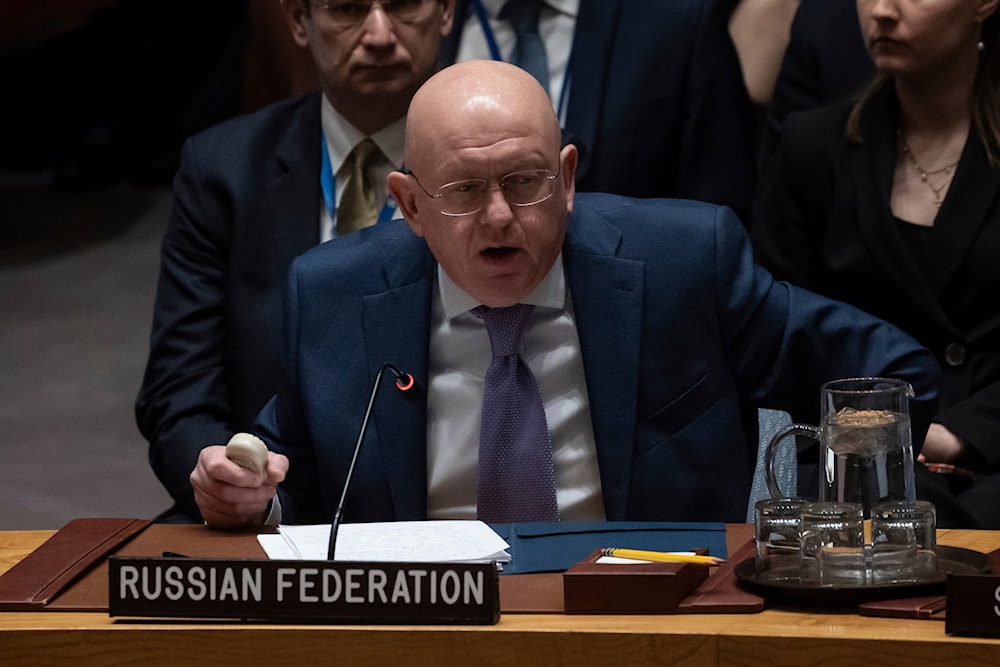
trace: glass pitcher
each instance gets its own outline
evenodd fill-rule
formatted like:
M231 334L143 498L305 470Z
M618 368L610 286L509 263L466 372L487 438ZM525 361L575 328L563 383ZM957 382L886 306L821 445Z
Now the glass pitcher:
M778 487L774 471L776 454L782 440L796 436L804 436L818 441L820 449L819 468L819 501L859 503L863 506L865 518L869 516L872 507L881 501L915 501L914 461L908 401L915 395L910 384L902 380L883 378L850 378L827 382L821 389L821 426L793 424L778 431L768 443L765 455L765 471L769 493L776 498L786 495Z

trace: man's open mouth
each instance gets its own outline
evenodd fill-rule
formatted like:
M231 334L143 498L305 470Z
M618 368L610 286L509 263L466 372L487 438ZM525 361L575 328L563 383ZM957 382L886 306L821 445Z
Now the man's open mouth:
M483 250L481 253L489 257L504 257L516 253L519 249L512 247L491 247Z

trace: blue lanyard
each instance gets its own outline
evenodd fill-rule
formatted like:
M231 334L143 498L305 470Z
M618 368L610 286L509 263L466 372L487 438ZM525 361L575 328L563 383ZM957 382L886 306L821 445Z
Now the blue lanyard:
M336 238L336 217L337 213L336 198L336 182L324 134L321 127L321 172L320 177L323 196L326 209L333 223L332 235ZM377 225L391 220L396 212L397 204L392 197L388 196L377 220Z
M473 7L478 19L489 49L491 58L496 61L503 61L497 43L489 22L489 16L481 0L472 0ZM568 57L556 111L561 125L565 124L566 107L568 100L567 94L570 86L572 61L572 48Z

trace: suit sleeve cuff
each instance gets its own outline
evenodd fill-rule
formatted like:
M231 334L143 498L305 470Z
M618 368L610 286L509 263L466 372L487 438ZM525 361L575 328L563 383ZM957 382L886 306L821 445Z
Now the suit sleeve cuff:
M277 526L281 523L282 515L282 509L279 496L275 495L271 502L268 512L263 525L270 526Z

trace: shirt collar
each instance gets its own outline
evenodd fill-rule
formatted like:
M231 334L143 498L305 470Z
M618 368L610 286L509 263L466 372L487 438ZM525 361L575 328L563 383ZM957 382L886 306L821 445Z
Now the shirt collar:
M331 158L331 166L334 173L338 172L354 147L366 136L338 112L323 94L321 102L321 119L323 132ZM373 134L371 138L394 167L398 168L402 167L404 151L405 123L405 116Z
M566 301L566 284L561 251L544 279L520 302L555 309L564 309ZM437 275L439 290L444 308L445 319L449 320L470 310L482 304L455 284L439 264L437 268Z
M543 5L567 15L571 17L576 18L579 8L580 0L544 0ZM501 10L508 0L481 0L482 4L490 18L498 20L499 14Z

